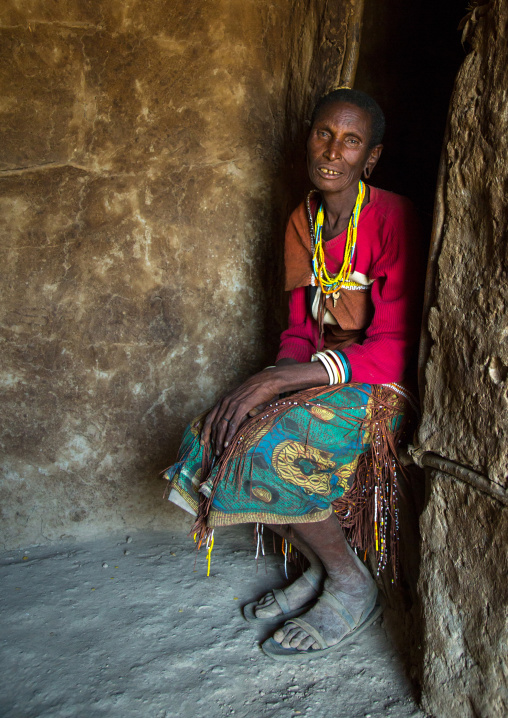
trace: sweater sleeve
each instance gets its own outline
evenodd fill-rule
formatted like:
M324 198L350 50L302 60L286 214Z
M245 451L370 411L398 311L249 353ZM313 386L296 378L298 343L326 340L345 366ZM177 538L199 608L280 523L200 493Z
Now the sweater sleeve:
M310 362L312 354L316 351L318 339L318 334L317 323L307 314L305 287L297 287L291 291L289 302L289 315L288 328L281 335L279 352L277 356L277 361L284 358L291 358L301 363Z
M421 254L421 233L419 223L412 205L408 201L396 214L386 221L383 246L369 273L374 280L371 296L374 309L373 318L362 344L353 344L343 350L351 364L353 382L377 384L402 381L420 332L420 311L423 277Z

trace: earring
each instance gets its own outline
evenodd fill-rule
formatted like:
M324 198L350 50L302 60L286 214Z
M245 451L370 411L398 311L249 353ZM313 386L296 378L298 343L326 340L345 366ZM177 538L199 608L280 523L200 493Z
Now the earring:
M371 174L371 169L367 166L366 165L363 172L365 179L369 179L369 178Z

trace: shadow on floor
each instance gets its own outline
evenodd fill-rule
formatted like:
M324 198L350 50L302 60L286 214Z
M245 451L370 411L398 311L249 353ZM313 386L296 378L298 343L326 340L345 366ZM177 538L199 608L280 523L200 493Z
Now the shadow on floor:
M205 715L210 718L236 715L240 718L311 716L315 718L424 718L414 702L396 650L387 637L382 622L376 624L340 653L301 665L275 663L261 653L257 642L266 636L244 621L239 607L273 586L285 584L282 558L269 553L265 563L256 564L251 532L242 527L218 531L208 579L204 551L196 556L191 542L180 534L138 532L127 542L126 536L113 536L86 544L44 547L4 554L1 560L2 586L2 689L0 713L4 718L122 717L183 718Z

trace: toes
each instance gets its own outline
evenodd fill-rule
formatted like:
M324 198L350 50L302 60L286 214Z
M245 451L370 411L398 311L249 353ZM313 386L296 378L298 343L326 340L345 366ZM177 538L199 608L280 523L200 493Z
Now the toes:
M286 623L274 633L274 640L279 643L285 647L289 647L289 642L292 638L294 634L300 630L298 627L291 623Z
M255 615L261 617L266 618L270 618L275 617L280 614L280 608L279 611L274 597L272 594L268 594L260 599L257 604L254 608Z
M298 637L301 632L300 628L294 628L287 632L284 638L281 642L281 645L285 648L294 648L298 647L299 639Z
M299 650L306 650L309 648L319 648L319 647L314 638L310 636L302 629L298 626L289 622L283 626L274 633L274 640L284 648L295 648Z
M307 635L301 628L290 623L288 623L274 633L274 640L285 648L300 648L300 644L309 637Z
M255 615L260 618L266 619L270 619L275 618L280 614L276 611L274 607L269 606L267 607L262 606L260 607L256 607L254 610Z
M282 643L285 637L285 633L284 628L283 626L275 631L273 638L278 643Z
M301 645L304 640L309 636L301 629L296 632L288 642L290 647L295 648L301 649Z
M298 646L299 651L300 650L306 650L310 648L318 647L318 646L313 637L306 634L305 634Z
M266 607L271 606L274 602L274 598L273 594L269 593L262 597L258 602L258 606L263 608Z

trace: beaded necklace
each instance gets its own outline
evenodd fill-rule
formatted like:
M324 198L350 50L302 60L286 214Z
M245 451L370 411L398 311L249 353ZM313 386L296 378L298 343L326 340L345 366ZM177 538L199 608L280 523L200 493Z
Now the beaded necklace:
M352 268L352 263L357 241L357 223L365 195L365 184L360 180L358 193L353 211L348 225L346 245L343 262L338 274L330 276L326 268L322 236L322 232L324 221L324 208L322 203L319 208L314 225L314 252L312 262L314 275L324 295L334 295L334 301L341 287L347 288L349 284L356 285L356 283L349 280Z

